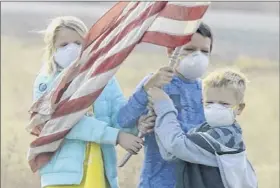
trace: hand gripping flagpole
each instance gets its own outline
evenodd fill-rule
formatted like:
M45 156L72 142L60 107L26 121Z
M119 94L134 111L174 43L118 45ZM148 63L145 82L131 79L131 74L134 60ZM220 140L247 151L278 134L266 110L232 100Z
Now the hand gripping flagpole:
M176 63L181 51L181 47L176 47L171 56L169 62L169 66L173 68ZM121 161L119 165L118 166L118 167L122 167L127 163L130 158L131 158L132 154L128 152ZM139 132L138 135L139 138L143 138L145 135L141 132ZM152 114L154 113L153 110L148 107L149 111L148 114Z

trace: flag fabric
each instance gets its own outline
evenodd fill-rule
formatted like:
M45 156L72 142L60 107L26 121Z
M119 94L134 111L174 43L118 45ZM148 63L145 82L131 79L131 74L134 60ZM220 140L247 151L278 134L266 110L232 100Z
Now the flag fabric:
M64 138L71 129L84 115L102 91L108 82L114 75L121 65L137 44L145 42L170 48L174 48L185 44L190 41L191 37L198 27L203 17L209 6L209 2L170 2L166 1L140 2L119 2L113 7L100 19L92 27L86 37L84 46L80 57L67 68L55 79L53 87L49 92L47 92L33 104L30 110L31 116L30 122L26 128L30 133L37 136L31 143L29 148L28 157L29 164L33 172L36 171L48 162L54 153L61 145Z

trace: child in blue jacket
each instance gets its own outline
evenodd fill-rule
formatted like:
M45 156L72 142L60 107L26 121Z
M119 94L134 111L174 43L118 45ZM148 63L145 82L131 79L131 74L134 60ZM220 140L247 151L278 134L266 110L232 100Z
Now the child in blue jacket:
M180 60L173 68L165 67L160 69L157 73L148 76L138 85L135 93L130 98L127 104L120 109L118 116L118 124L124 128L133 128L141 116L147 113L148 96L147 92L150 88L163 86L164 91L169 95L178 111L177 118L178 121L185 132L205 121L202 102L202 91L200 77L206 72L209 61L209 56L212 49L212 34L209 27L203 23L201 24L189 43L183 47ZM146 133L144 146L145 158L143 164L140 180L139 188L153 188L157 187L164 188L173 188L175 184L175 163L166 161L161 157L154 133L151 132L152 128L147 121L152 119L148 117L145 119L141 118L138 128L142 133Z

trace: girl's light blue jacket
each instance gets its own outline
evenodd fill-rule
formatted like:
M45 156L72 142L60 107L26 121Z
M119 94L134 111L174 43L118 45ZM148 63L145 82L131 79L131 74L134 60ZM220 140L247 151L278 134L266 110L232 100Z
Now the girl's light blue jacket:
M80 184L83 177L83 166L85 158L86 142L93 142L101 144L102 151L106 176L111 188L118 188L117 164L117 160L115 148L119 131L119 127L116 122L117 112L126 102L120 87L116 79L112 78L109 82L101 94L93 105L94 107L94 117L84 116L72 129L67 136L62 146L55 154L49 163L40 169L41 183L42 187L53 185L63 185ZM37 100L42 94L50 89L56 76L51 77L40 74L35 78L33 100ZM127 129L124 131L137 134L137 129Z

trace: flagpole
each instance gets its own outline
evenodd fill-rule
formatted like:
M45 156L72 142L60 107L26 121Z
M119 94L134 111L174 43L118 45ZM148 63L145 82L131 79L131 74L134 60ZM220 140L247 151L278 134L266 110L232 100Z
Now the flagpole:
M173 68L177 61L178 56L180 55L181 47L177 47L173 52L169 60L169 65L172 69ZM118 167L122 167L127 163L130 158L131 158L132 154L128 152L123 158L118 166ZM139 138L143 138L145 135L141 132L139 132L138 135ZM148 114L153 114L154 112L152 108L151 110L148 106L148 110L149 108Z

